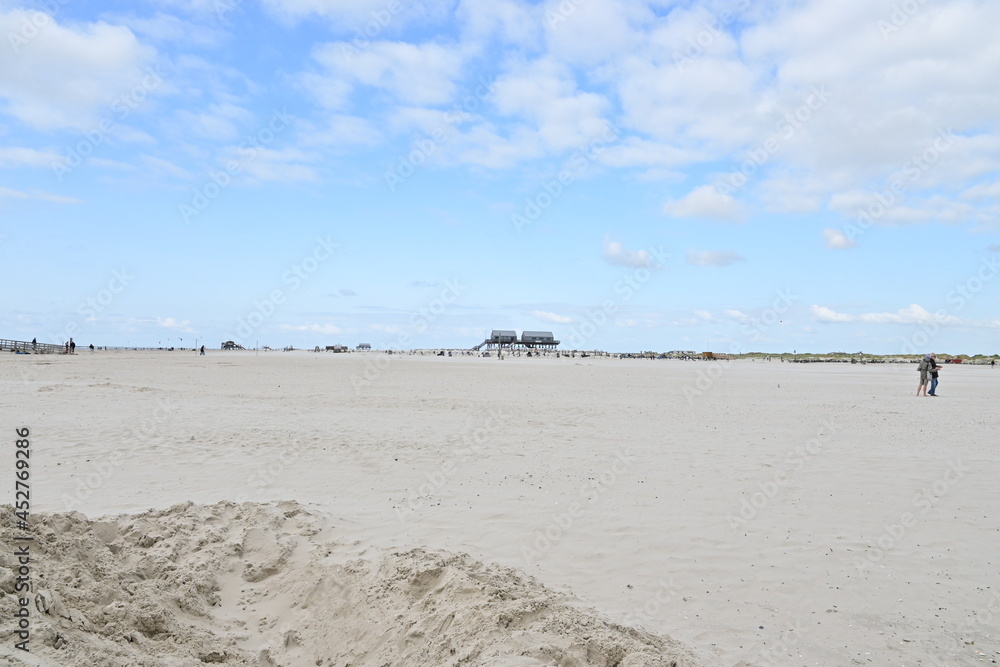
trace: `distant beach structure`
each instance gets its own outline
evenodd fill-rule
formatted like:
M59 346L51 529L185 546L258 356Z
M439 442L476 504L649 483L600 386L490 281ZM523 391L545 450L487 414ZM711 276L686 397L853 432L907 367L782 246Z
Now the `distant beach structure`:
M360 351L363 350L371 350L372 348L371 344L366 343L362 343L357 345L356 349Z
M562 342L555 339L552 332L540 331L523 331L519 339L515 330L492 330L491 335L481 343L471 348L472 351L477 351L485 347L487 350L516 349L522 348L529 349L537 348L554 349Z
M557 346L561 341L555 340L552 332L536 331L522 331L520 343L525 346L532 346L553 347Z

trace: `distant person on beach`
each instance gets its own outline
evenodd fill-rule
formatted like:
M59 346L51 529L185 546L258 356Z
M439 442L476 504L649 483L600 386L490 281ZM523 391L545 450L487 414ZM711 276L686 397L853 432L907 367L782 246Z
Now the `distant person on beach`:
M76 345L72 338L70 338L69 345L71 354L75 354L75 351Z
M920 396L922 390L924 396L927 396L927 387L931 356L927 354L918 364L918 369L920 378L917 392L917 396Z
M939 382L938 378L939 366L936 361L936 355L931 353L929 361L930 383L929 396L937 396L936 391Z
M37 348L37 338L33 338L32 343L33 350Z
M69 342L65 342L65 349L64 353L67 354L69 354Z
M92 353L95 349L95 347L92 343L91 345L90 343L89 348L91 351Z
M205 347L203 344L200 348L200 356L204 356L205 354Z

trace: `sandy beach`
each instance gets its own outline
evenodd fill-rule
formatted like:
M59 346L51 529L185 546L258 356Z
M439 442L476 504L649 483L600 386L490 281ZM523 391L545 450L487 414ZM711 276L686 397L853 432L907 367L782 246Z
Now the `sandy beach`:
M8 632L0 654L13 664L496 665L977 665L1000 661L1000 517L996 491L1000 470L995 412L1000 396L1000 369L958 365L943 369L938 398L916 397L917 373L913 364L793 364L770 361L699 362L564 358L485 358L361 354L210 352L202 358L191 352L108 352L0 357L4 427L10 441L16 428L30 427L33 529L45 551L32 576L45 583L30 657L14 649ZM2 565L12 568L11 530L5 528ZM6 628L13 602L6 573L2 602ZM12 504L14 455L10 446L5 458ZM144 608L136 591L159 587Z

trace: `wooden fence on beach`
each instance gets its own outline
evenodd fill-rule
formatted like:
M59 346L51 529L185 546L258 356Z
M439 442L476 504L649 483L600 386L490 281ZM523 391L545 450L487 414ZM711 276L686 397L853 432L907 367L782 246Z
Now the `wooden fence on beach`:
M65 344L33 343L29 341L20 341L8 339L0 339L0 351L10 350L25 353L64 353L66 349Z

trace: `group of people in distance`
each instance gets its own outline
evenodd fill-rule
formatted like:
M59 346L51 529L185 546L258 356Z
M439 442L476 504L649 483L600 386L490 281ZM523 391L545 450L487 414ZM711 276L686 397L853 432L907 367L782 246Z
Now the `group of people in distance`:
M936 390L938 385L938 374L940 367L937 363L935 354L932 353L925 356L918 364L918 370L920 374L920 380L916 395L920 396L922 391L924 396L937 396ZM928 393L928 380L930 380L930 389Z

